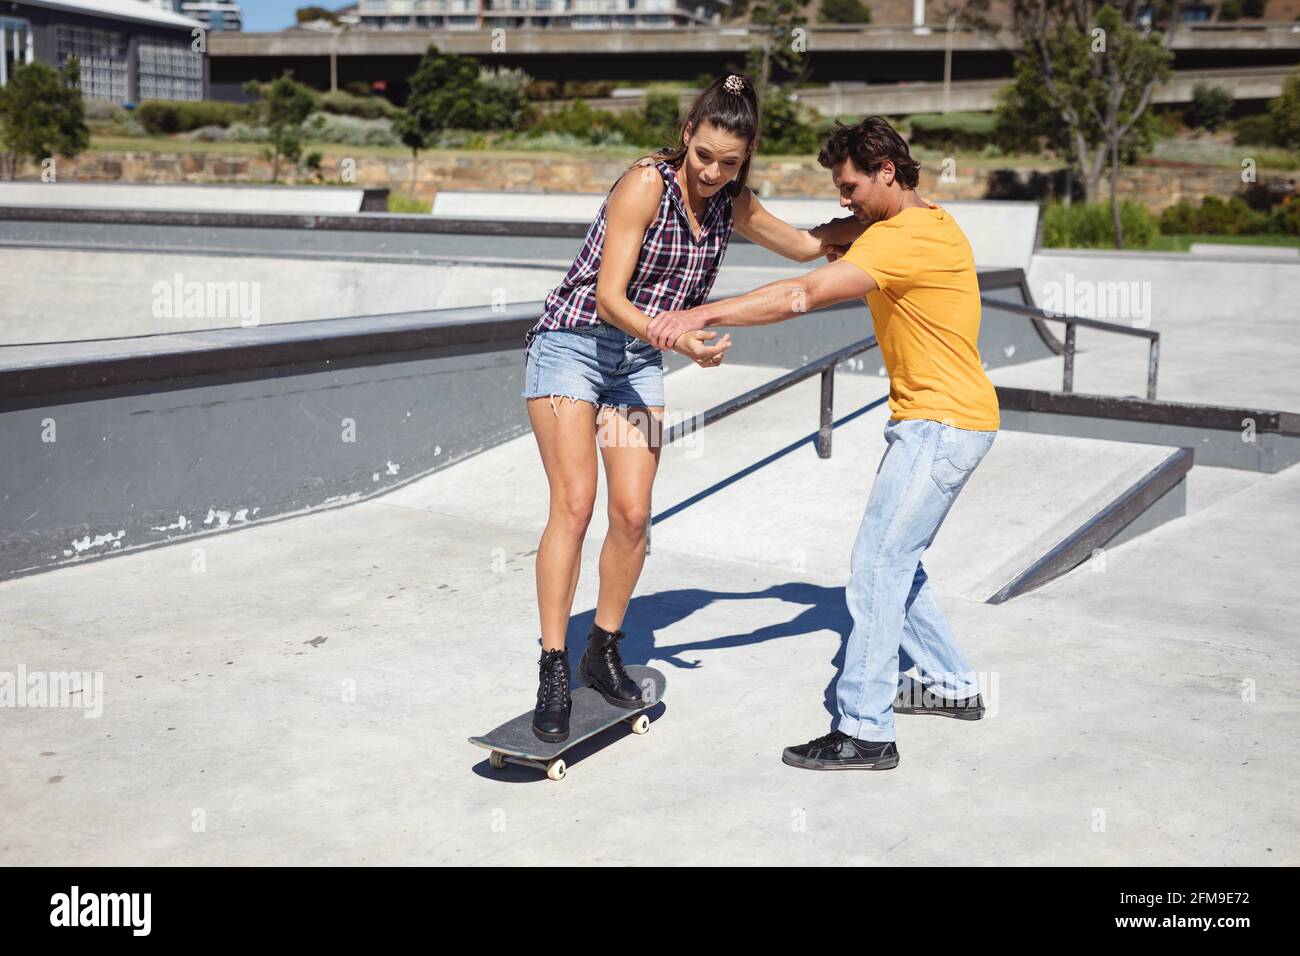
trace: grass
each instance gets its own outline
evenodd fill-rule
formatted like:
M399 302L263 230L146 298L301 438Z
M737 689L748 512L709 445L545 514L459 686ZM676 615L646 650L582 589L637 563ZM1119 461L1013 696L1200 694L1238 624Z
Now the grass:
M131 137L94 135L91 142L91 150L108 153L183 154L205 154L243 156L261 156L264 144L240 142L207 143L167 137ZM1228 147L1201 152L1195 161L1239 168L1241 156L1250 155L1262 170L1300 169L1300 154L1270 148ZM953 156L961 167L978 169L1033 168L1046 171L1063 167L1060 160L1033 154L997 154L957 151ZM409 160L411 151L402 146L350 145L312 142L307 144L306 152L319 152L328 157L376 157ZM451 148L430 150L421 155L450 157L492 156L502 158L573 158L573 152L566 150L538 150L490 147L486 149ZM631 160L647 152L637 147L583 147L582 158L598 160ZM913 157L929 166L936 166L950 155L941 150L917 147L913 152ZM759 161L816 161L812 154L776 155L761 154ZM1175 147L1157 148L1153 156L1169 160L1180 155Z
M260 156L265 148L264 144L241 142L210 143L160 137L130 137L94 136L89 150L102 153L205 154L243 156ZM411 151L403 146L352 145L308 142L303 152L320 152L323 156L340 157L370 156L410 160ZM422 157L430 155L455 157L460 156L528 157L549 156L572 158L571 153L491 148L487 149L438 149L423 151ZM584 150L584 157L600 159L640 155L642 151L635 148L601 148L591 147Z
M1148 249L1153 251L1188 252L1191 244L1195 242L1241 245L1254 245L1276 247L1293 247L1300 248L1300 236L1270 234L1256 235L1196 235L1179 234L1175 235L1157 235Z
M411 213L430 214L432 210L432 202L415 198L401 192L389 192L387 210L391 213Z
M1175 138L1155 142L1150 158L1167 161L1240 168L1243 159L1248 157L1254 159L1258 168L1272 170L1292 170L1300 168L1300 154L1275 147L1241 144L1230 144L1208 139Z

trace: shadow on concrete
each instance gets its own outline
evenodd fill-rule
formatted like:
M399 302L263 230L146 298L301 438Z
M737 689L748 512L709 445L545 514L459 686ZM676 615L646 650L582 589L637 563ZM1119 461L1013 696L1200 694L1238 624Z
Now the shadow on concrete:
M627 635L619 647L625 664L650 664L654 661L663 661L677 668L693 669L701 666L700 660L685 657L691 652L737 648L829 630L840 636L838 648L831 662L834 673L824 692L824 703L829 714L836 715L834 689L843 668L845 646L852 627L852 619L846 606L844 588L821 586L804 582L789 582L754 591L718 591L695 588L686 588L632 597L622 628ZM657 644L655 635L718 601L740 601L775 599L804 607L794 618L749 632L727 634L705 640L662 646ZM596 612L592 609L571 616L566 642L574 661L581 656Z

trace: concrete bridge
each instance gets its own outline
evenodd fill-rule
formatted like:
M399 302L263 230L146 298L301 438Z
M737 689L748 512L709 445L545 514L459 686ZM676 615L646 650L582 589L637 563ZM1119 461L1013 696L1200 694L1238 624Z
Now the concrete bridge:
M833 83L827 88L800 91L798 98L801 103L825 116L859 116L875 113L891 115L955 111L988 111L994 108L998 93L1010 81L1006 78L956 81L945 90L943 82L914 82L883 84ZM1276 66L1212 70L1190 70L1178 73L1154 94L1155 102L1161 104L1181 104L1190 102L1196 85L1203 84L1227 88L1235 101L1268 100L1280 95L1284 83L1291 70ZM640 109L643 105L643 95L591 98L585 101L593 108L617 112ZM682 93L683 108L690 103L697 91ZM545 106L553 108L563 105L562 100Z
M612 31L536 29L376 32L358 31L330 34L303 31L262 34L213 34L209 39L214 95L238 98L238 85L249 78L268 79L290 68L299 80L321 88L357 81L381 81L400 88L414 71L419 58L431 44L446 52L475 56L487 65L521 68L537 79L690 79L731 66L740 67L748 50L760 42L759 33L743 27L713 29ZM1000 79L1009 76L1018 38L1008 30L995 35L966 31L947 32L936 26L923 34L908 28L807 27L807 48L815 80L876 82L933 81L942 78L945 51L952 48L954 80ZM1271 66L1284 71L1300 64L1300 24L1256 24L1225 27L1181 25L1171 39L1176 69L1222 69Z

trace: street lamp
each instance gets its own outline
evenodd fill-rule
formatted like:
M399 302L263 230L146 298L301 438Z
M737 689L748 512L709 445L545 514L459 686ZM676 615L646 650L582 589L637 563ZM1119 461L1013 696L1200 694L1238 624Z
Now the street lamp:
M341 37L346 31L360 22L360 18L356 16L341 16L338 21L341 27L333 35L331 43L330 58L330 90L332 94L338 92L337 72L337 48Z

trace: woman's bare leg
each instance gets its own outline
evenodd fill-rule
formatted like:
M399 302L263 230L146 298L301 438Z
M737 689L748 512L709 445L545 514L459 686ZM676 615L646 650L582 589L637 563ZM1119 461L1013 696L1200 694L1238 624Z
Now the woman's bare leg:
M660 456L663 408L605 408L600 409L597 438L605 468L607 482L609 527L600 556L600 581L595 624L612 633L620 628L644 562L647 530L650 516L651 492Z
M592 403L558 397L553 402L549 397L527 400L527 408L550 487L550 505L547 525L540 540L536 561L536 583L543 650L563 649L580 569L582 545L591 516L596 493L597 467L594 435L596 408Z

